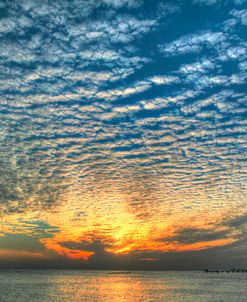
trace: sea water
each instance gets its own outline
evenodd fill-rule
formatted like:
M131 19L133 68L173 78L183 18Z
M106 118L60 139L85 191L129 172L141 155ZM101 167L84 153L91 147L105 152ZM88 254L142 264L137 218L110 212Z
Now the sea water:
M0 273L0 302L95 302L143 302L150 301L161 302L161 301L170 302L247 302L247 273L224 273L186 272L163 271L161 272L128 272L94 271L62 270L2 270Z

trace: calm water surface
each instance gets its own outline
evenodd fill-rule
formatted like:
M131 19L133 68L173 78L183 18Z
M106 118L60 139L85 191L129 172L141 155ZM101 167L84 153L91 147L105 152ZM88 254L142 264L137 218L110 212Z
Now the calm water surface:
M201 272L132 272L129 274L113 274L108 271L71 271L49 270L46 271L18 270L16 271L0 271L0 302L40 302L92 302L96 301L109 302L138 302L153 301L158 302L162 301L171 302L236 302L247 302L247 274L234 273L208 274Z

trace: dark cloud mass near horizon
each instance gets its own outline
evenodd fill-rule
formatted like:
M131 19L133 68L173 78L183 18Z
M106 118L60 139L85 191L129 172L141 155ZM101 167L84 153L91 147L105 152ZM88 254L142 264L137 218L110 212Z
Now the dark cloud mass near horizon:
M213 264L223 266L232 263L243 267L247 260L245 244L247 227L246 184L246 115L246 78L247 74L246 49L247 4L245 0L231 0L149 1L139 0L7 1L0 0L0 235L0 268L5 267L142 268L200 268Z

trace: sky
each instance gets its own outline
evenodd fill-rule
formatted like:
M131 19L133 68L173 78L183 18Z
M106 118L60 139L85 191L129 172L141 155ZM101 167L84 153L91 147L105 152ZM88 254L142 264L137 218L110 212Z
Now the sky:
M0 230L0 268L67 268L118 269L198 269L216 267L247 267L247 248L246 149L247 145L246 82L247 71L246 52L247 0L175 0L171 1L147 0L64 0L60 1L0 0Z

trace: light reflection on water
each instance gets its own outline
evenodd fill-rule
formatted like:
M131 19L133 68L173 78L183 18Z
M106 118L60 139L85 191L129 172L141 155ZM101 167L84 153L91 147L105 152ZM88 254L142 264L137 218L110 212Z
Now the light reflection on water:
M20 302L89 302L143 302L147 301L182 302L217 302L221 301L242 302L246 301L247 291L246 284L247 278L247 274L208 274L201 272L133 272L129 274L114 274L104 271L57 271L53 270L45 271L30 271L0 271L0 302L11 302L15 301Z

